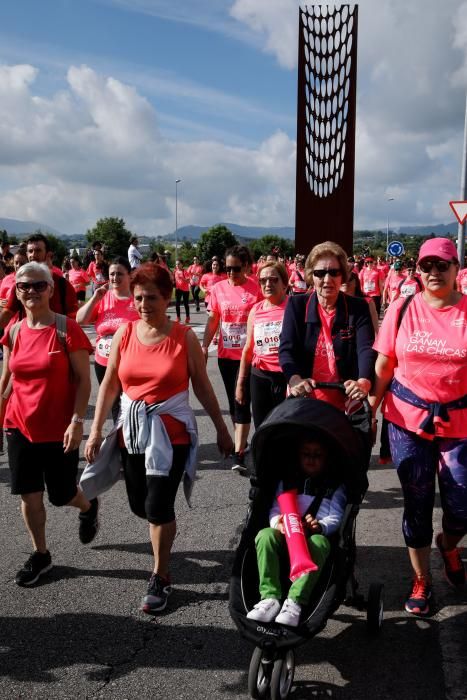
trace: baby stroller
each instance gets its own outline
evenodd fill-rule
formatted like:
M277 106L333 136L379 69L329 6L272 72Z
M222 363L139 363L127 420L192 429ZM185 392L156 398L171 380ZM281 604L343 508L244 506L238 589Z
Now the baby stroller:
M292 686L295 666L294 649L324 629L331 614L344 602L367 611L367 622L370 633L379 633L383 619L383 583L371 583L367 600L359 594L354 572L356 556L355 530L357 514L368 485L366 474L371 453L371 414L366 403L353 416L348 416L330 404L309 398L292 398L285 401L271 412L254 435L252 446L254 473L251 479L250 504L240 542L236 554L230 583L229 604L230 613L242 636L256 645L250 663L248 678L249 694L254 698L266 698L269 692L272 700L285 700ZM259 600L259 581L254 538L261 528L269 526L268 515L279 482L285 474L294 448L305 434L326 443L331 458L342 466L342 480L347 489L348 502L339 532L331 536L331 552L322 571L308 606L304 609L299 626L292 628L272 622L266 623L249 619L245 616ZM287 591L288 571L284 571L282 590ZM327 384L325 386L343 389L343 385Z

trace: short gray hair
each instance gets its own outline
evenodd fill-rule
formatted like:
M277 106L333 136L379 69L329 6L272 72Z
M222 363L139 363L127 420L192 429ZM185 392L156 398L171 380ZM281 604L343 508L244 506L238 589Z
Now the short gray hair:
M22 278L26 277L30 274L41 277L45 281L53 288L54 286L54 282L52 274L50 268L44 263L39 263L35 261L32 261L27 263L20 267L16 274L16 282L20 281Z

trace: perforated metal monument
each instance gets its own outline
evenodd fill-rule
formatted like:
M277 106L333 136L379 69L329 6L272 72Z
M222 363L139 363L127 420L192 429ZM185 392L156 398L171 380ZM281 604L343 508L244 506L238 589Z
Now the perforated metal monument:
M300 8L299 33L297 124L296 226L296 250L306 254L314 244L329 239L340 243L349 254L352 250L353 238L355 147L356 79L357 49L358 5L316 5Z

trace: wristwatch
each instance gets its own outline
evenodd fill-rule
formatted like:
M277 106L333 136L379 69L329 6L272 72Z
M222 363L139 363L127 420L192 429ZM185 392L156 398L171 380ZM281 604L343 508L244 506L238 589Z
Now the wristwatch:
M73 423L84 424L85 420L84 418L76 417L78 416L73 416L70 422Z

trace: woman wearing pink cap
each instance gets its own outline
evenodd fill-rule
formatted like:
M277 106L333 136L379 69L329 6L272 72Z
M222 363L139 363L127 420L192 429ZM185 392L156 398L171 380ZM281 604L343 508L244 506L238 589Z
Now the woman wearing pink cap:
M448 238L433 238L423 244L419 253L418 268L424 287L422 292L396 301L389 307L374 346L379 353L376 364L376 380L371 402L374 415L384 396L383 414L389 422L389 437L392 457L401 482L404 498L403 532L414 574L413 586L405 603L406 612L425 616L428 612L431 593L430 554L433 532L432 517L437 473L443 513L442 530L436 537L436 544L443 559L446 577L453 586L465 584L465 570L457 546L467 531L467 351L467 298L456 290L456 278L459 268L456 248Z

